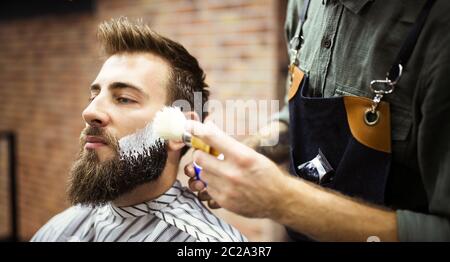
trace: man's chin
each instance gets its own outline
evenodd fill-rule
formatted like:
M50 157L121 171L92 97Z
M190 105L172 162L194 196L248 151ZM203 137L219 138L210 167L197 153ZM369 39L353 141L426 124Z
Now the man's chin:
M99 162L103 162L111 160L116 157L116 155L113 150L113 149L108 146L103 146L93 149L88 148L90 149L85 148L83 153L89 155L95 155Z

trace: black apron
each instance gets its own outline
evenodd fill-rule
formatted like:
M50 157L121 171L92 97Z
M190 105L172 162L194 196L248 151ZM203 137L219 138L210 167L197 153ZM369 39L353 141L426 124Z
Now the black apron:
M392 93L413 50L418 37L434 0L428 0L421 12L403 44L395 61L384 80L374 80L369 84L374 94L374 99L362 97L348 96L325 98L308 96L308 77L298 68L297 59L302 39L302 26L305 20L309 4L307 0L302 12L295 36L291 41L291 49L295 52L290 66L291 80L291 87L288 94L290 119L289 129L291 150L290 155L290 172L294 175L340 192L346 195L359 198L372 203L383 204L387 179L390 170L391 156L391 133L389 104L381 100L383 96ZM289 235L295 240L310 240L306 236L288 229Z

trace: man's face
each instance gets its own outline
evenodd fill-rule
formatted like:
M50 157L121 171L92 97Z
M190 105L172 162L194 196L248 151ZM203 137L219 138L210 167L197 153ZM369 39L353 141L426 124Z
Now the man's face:
M149 54L138 53L140 54L131 54L115 55L109 58L104 64L97 77L92 84L90 97L91 101L82 114L87 126L101 127L106 131L119 139L124 136L144 127L148 122L152 120L156 112L164 106L166 99L166 84L168 77L169 71L167 63L159 57ZM88 136L84 149L96 152L101 161L112 158L112 148Z
M134 53L132 54L121 54L111 56L104 64L90 88L90 102L82 114L87 126L80 136L81 147L79 157L72 168L69 192L69 197L74 204L78 203L96 205L113 200L122 194L130 191L138 185L155 179L162 173L167 155L164 145L160 143L148 150L149 154L141 159L138 163L134 161L132 165L119 159L117 140L144 127L165 104L167 93L166 89L169 73L169 65L162 59L149 53Z

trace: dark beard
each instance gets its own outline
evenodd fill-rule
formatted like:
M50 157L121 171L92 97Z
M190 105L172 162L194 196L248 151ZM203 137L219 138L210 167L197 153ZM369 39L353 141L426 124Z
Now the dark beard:
M119 151L117 139L97 128L87 127L82 133L80 138L81 144L81 149L78 158L70 170L71 178L69 182L68 197L72 204L80 204L94 206L100 206L116 199L120 196L131 191L141 184L153 181L159 178L165 166L167 158L166 144L158 140L153 147L144 149L144 153L137 155L128 154L119 156ZM102 137L107 141L108 145L114 147L115 155L112 159L101 162L94 150L84 150L85 138L86 135L93 135Z

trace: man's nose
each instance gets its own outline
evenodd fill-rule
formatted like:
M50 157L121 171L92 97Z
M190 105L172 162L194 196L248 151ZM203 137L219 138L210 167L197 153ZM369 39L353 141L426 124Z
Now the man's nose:
M110 117L106 111L106 106L100 97L94 98L91 102L85 109L82 113L82 116L87 124L93 127L104 127L108 125L110 121Z

